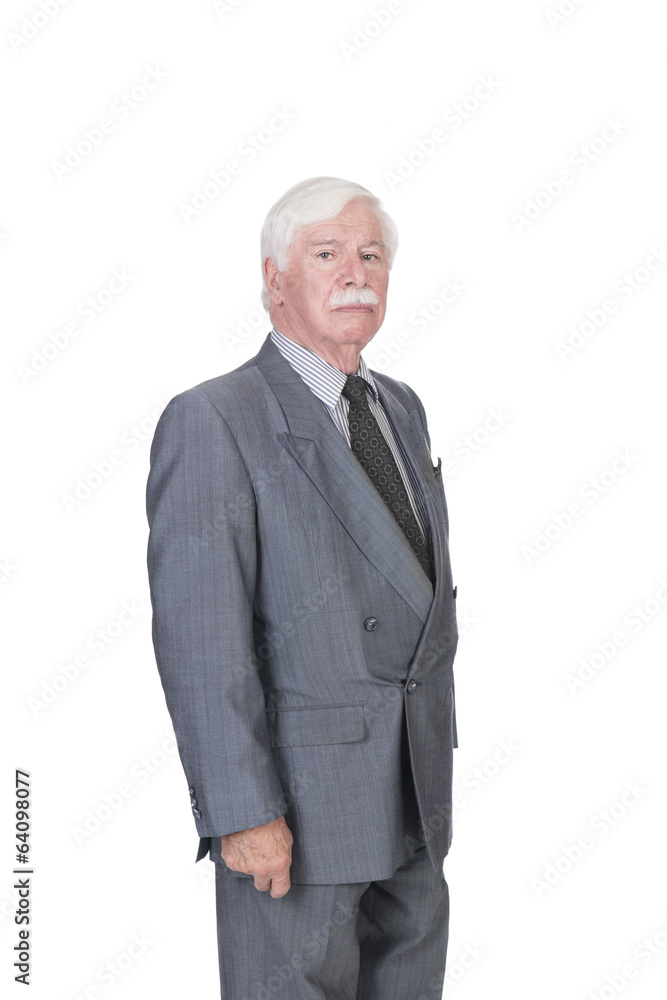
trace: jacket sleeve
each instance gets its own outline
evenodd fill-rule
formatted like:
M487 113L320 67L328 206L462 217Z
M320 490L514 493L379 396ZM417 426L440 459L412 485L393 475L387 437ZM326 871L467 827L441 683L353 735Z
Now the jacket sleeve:
M153 440L147 492L147 511L149 524L148 569L153 615L153 641L158 668L189 789L193 814L200 837L218 836L266 823L288 811L269 745L264 696L253 644L252 623L256 570L255 500L250 476L237 445L221 413L197 390L190 390L171 400L160 419Z

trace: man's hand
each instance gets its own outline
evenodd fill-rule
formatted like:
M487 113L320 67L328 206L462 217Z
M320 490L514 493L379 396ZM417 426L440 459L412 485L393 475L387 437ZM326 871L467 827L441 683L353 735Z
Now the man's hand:
M221 854L228 868L254 876L255 888L261 891L270 890L271 897L282 898L289 891L290 885L289 871L291 863L291 852L293 836L282 816L266 824L221 836Z

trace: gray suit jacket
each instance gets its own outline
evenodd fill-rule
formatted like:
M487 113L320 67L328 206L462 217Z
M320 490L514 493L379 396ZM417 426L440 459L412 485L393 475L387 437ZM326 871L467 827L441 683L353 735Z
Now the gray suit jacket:
M265 823L283 814L294 835L292 878L295 882L338 883L387 878L414 849L401 784L401 737L405 705L411 759L422 830L435 869L440 871L451 840L452 747L457 745L452 668L457 642L455 599L449 559L447 510L441 474L432 464L426 421L421 401L407 385L373 371L386 412L405 445L424 491L434 545L436 592L389 511L324 408L268 337L256 356L235 370L201 384L173 398L161 417L153 440L147 498L150 535L148 558L156 658L186 777L203 857L213 837Z

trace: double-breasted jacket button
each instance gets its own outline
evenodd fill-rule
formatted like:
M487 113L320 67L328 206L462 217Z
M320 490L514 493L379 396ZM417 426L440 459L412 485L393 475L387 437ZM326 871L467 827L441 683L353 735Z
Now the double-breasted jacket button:
M378 625L378 619L372 616L368 616L363 622L363 626L366 631L372 631L376 629Z
M407 686L407 692L411 694L415 691L418 685L416 681L414 680L410 680Z

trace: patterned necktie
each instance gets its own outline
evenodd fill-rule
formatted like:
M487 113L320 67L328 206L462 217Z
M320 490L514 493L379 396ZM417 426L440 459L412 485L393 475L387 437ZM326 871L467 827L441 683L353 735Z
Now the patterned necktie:
M426 574L434 583L431 561L427 544L413 510L402 478L391 450L370 408L366 392L367 383L360 376L348 375L341 393L350 401L348 418L352 450L401 528Z

